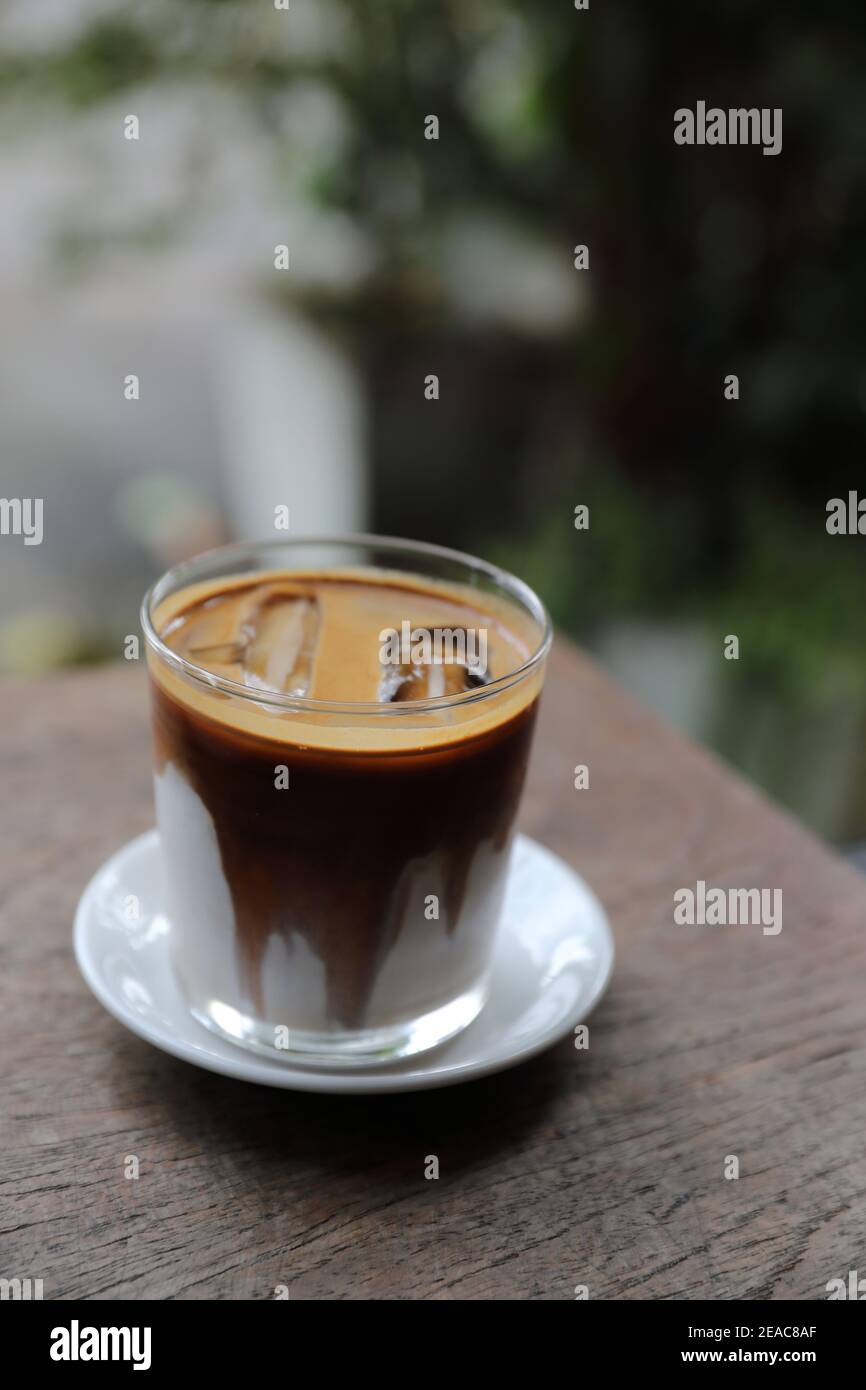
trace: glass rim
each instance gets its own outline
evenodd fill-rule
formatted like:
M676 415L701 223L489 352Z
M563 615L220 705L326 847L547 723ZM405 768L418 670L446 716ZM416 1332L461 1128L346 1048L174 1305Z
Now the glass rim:
M432 543L366 533L318 533L270 540L237 541L210 548L168 569L145 591L140 610L140 621L147 645L170 666L198 684L256 705L313 714L404 717L443 711L489 699L528 677L545 659L552 643L553 627L546 606L531 587L510 572L470 554ZM216 556L255 555L278 547L365 545L396 552L401 551L459 563L485 575L510 597L517 599L541 625L541 640L528 659L512 671L479 688L424 700L399 702L377 701L333 701L260 690L218 675L194 663L170 648L158 635L151 620L151 611L165 595L162 591Z

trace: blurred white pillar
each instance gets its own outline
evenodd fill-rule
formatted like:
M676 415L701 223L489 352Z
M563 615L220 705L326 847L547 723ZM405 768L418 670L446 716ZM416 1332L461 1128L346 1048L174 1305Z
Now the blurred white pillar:
M274 528L274 507L284 504L290 508L290 535L365 530L368 520L367 430L364 397L356 369L334 344L298 315L238 309L226 320L226 339L218 358L218 414L231 525L240 539L286 536Z

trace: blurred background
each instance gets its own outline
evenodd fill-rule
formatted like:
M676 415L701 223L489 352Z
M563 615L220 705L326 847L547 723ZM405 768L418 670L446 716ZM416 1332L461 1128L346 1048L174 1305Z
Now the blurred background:
M0 301L5 329L0 349L1 495L45 498L43 545L0 540L0 670L16 675L118 657L145 587L168 563L229 538L273 534L274 505L290 506L292 532L366 528L463 547L510 566L540 590L557 622L663 714L720 752L823 835L852 852L866 837L866 537L827 535L826 501L865 486L866 412L866 35L861 4L607 0L579 13L568 0L292 0L286 13L264 0L1 0L0 7ZM673 111L701 100L717 106L783 107L783 153L772 159L754 148L681 148L673 143ZM740 661L721 659L727 633L740 636ZM739 374L740 400L724 400L727 374ZM574 530L576 505L590 507L589 530ZM575 245L589 246L589 269L574 269ZM289 247L289 270L274 269L276 245ZM140 377L140 399L124 398L128 375ZM439 140L424 139L427 116L439 118ZM424 396L429 375L439 376L439 400ZM130 114L139 118L139 140L125 139Z

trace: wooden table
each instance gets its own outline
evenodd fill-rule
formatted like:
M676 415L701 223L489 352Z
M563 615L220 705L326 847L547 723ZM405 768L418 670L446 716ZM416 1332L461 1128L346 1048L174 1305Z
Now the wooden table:
M865 1271L866 1065L866 881L724 768L627 698L588 659L561 645L553 660L521 824L583 872L610 912L619 954L612 987L591 1021L589 1051L577 1051L569 1039L527 1065L463 1087L402 1097L332 1098L263 1089L197 1070L131 1036L100 1008L78 975L71 949L72 918L81 888L106 855L152 823L149 737L142 670L108 667L42 682L0 685L4 830L0 852L3 1090L0 1276L43 1277L45 1298L268 1298L279 1283L300 1299L572 1299L577 1284L599 1299L824 1299L827 1280ZM752 926L675 926L672 894L700 879L722 887L782 887L785 926L775 938ZM575 764L590 765L590 790L573 789ZM427 1154L440 1157L439 1181L423 1176ZM140 1158L139 1181L124 1178L126 1155ZM739 1158L740 1178L724 1178L728 1155Z

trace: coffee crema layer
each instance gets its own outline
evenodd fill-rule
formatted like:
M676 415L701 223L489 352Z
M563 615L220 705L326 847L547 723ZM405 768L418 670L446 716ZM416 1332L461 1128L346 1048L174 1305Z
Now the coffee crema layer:
M214 689L149 650L157 760L157 802L164 848L177 903L176 967L187 986L266 1021L308 1031L383 1027L433 1010L475 986L485 974L504 889L511 831L523 783L541 679L540 671L488 694L486 685L519 670L539 642L527 617L502 599L384 571L248 575L190 587L160 604L153 625L170 649L199 667L249 688L242 697ZM440 679L465 688L466 697L434 715L412 709L412 692L427 673L382 671L380 634L408 622L412 629L487 629L484 669L444 671ZM351 702L379 700L384 683L392 692L404 690L391 709L358 718L275 706L268 695Z

